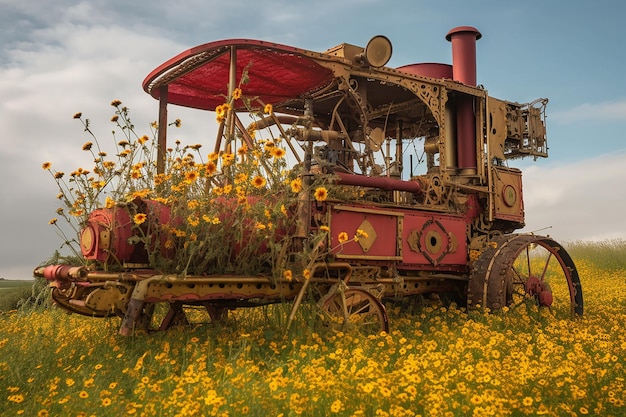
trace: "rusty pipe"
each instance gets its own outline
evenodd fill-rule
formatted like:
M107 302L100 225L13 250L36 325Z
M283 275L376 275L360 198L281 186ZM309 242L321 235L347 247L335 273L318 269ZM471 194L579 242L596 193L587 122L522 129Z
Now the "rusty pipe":
M33 275L36 277L42 277L49 281L69 281L83 278L87 276L88 272L86 268L82 266L60 265L51 265L43 267L39 267L34 270Z
M405 191L417 194L422 192L421 185L418 181L408 181L390 178L388 177L374 177L338 172L333 173L339 177L338 183L344 185L350 185L377 188L390 191Z

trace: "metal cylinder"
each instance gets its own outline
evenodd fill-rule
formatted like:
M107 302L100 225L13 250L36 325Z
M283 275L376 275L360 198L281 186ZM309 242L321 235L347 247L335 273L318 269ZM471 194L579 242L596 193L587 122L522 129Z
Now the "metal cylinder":
M468 26L461 26L451 29L445 38L452 43L452 71L453 79L472 86L476 86L476 41L482 37L481 33L475 28Z
M476 124L474 112L474 97L462 95L455 99L457 130L457 161L460 174L471 175L475 174L477 170L476 129ZM459 26L447 32L446 39L452 43L453 79L465 84L475 86L476 82L476 40L480 39L482 35L477 29L469 26Z
M337 172L333 173L340 178L339 179L338 183L344 185L350 185L367 187L378 188L390 191L405 191L418 194L422 191L420 182L414 181L408 181L386 177L371 177L360 175Z

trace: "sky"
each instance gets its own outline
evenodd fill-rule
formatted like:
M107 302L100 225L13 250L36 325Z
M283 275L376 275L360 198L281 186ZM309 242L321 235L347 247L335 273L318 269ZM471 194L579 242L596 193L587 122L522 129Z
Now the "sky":
M157 119L158 103L141 89L143 79L164 61L191 47L221 39L244 38L271 41L319 52L344 42L364 46L374 35L385 35L393 42L393 56L387 65L393 67L422 62L451 63L450 43L444 37L452 27L474 26L483 34L477 45L477 78L492 97L523 103L542 97L548 97L547 122L549 158L511 163L523 170L526 230L551 235L556 241L597 241L626 238L626 196L623 183L626 178L626 55L625 2L614 0L556 2L552 1L452 0L319 0L219 1L209 0L149 1L105 0L72 1L66 0L0 0L0 278L29 279L35 267L50 257L62 241L49 223L59 205L56 186L50 174L40 166L50 161L55 169L67 172L92 164L80 147L89 139L73 115L82 111L101 142L111 138L112 100L120 100L128 107L137 130L149 132L149 123ZM193 144L216 136L208 116L170 105L169 117L182 119L183 127L175 132L184 143Z

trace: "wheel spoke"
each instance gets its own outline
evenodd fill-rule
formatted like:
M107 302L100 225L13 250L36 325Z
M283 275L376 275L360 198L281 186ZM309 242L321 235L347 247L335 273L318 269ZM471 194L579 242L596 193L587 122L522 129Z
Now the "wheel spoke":
M528 273L528 277L532 276L531 271L531 264L530 249L530 245L526 245L526 256L527 264L528 270L527 268Z
M512 283L517 284L525 285L527 278L525 279L522 277L517 269L513 268L512 270L515 274L517 276L518 280L512 280Z
M546 273L552 256L552 252L548 252L548 256L545 264L543 269L541 277L538 279L542 282L544 282Z

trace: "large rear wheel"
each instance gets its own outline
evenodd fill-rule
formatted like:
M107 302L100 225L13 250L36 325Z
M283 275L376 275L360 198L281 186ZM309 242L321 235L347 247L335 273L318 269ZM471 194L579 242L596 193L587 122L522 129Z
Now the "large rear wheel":
M493 238L473 265L470 276L468 290L468 306L473 307L480 305L495 310L499 310L506 306L512 308L532 302L538 306L547 308L555 314L566 316L583 315L583 298L581 284L575 264L565 249L551 238L533 235L505 235Z

